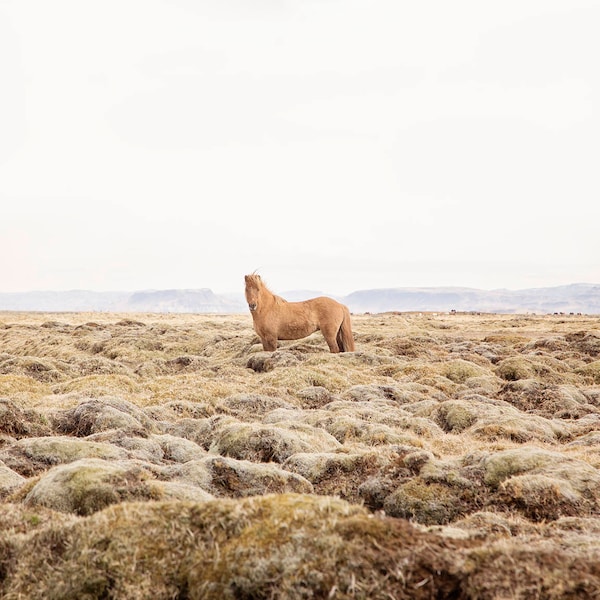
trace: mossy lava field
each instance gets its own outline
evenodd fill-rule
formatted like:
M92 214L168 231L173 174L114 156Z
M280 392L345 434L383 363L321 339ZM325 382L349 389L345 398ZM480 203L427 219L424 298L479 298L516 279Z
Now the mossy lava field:
M263 352L249 315L191 315L84 313L0 313L0 597L10 599L442 599L493 599L600 598L600 318L582 315L526 315L402 313L352 315L356 352L331 355L320 333L295 342L282 342L276 352Z

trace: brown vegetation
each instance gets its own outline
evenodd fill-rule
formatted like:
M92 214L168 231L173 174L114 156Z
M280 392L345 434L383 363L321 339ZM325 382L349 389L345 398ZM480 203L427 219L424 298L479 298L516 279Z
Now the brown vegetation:
M581 316L390 314L352 316L357 351L333 355L319 334L264 352L247 316L190 315L32 314L6 313L0 316L0 596L7 598L462 598L576 598L600 595L600 318Z

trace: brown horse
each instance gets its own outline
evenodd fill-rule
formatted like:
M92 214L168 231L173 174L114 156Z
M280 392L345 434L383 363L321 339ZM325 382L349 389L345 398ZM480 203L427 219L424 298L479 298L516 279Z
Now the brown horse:
M351 327L350 312L346 306L330 298L319 297L300 302L289 302L271 292L257 274L245 275L245 294L253 319L254 329L260 338L265 351L274 351L277 347L277 340L296 340L307 336L316 331L321 331L332 353L354 351L354 341Z

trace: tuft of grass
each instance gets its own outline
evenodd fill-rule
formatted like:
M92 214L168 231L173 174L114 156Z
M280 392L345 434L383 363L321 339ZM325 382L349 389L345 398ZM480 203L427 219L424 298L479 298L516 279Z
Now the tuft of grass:
M45 383L24 375L4 374L0 374L0 397L9 397L13 399L21 401L36 400L40 399L52 394L52 388L49 383Z
M25 497L23 502L27 506L42 506L61 512L83 515L89 515L102 509L111 504L138 499L157 500L162 497L161 486L149 484L149 474L138 466L97 459L82 459L69 464L53 468L46 475L41 476Z
M459 359L444 363L441 369L441 374L455 383L462 384L466 383L468 379L487 375L488 371L480 366L468 361Z
M36 411L28 409L23 409L15 402L9 399L0 398L0 432L18 438L29 436L39 436L48 435L50 432L46 417Z
M457 490L445 485L437 483L428 483L416 478L398 487L384 502L384 510L391 516L413 520L426 525L439 525L448 523L465 514L468 510L469 506L460 496Z
M216 434L210 447L210 452L239 459L257 462L277 462L281 463L295 453L310 451L325 451L332 450L340 446L339 442L331 435L325 431L301 424L293 424L289 426L275 425L263 425L251 423L225 424Z
M521 357L510 357L500 362L495 370L496 374L502 379L508 381L516 381L524 379L530 379L534 377L535 372L531 361Z
M84 458L101 458L107 460L119 460L125 458L125 452L112 444L91 441L61 436L45 436L47 437L25 438L20 440L8 448L0 452L0 459L8 466L17 472L28 477L47 470L50 466L72 462Z
M584 377L588 381L595 384L600 384L600 359L586 364L574 370L576 373Z

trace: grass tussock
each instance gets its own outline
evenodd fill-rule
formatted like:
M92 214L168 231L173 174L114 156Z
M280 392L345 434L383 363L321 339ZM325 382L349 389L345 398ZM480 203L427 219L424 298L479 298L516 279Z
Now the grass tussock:
M600 337L596 318L584 316L421 314L353 315L357 352L332 356L320 335L282 344L274 353L264 352L251 328L251 317L210 315L5 314L0 332L0 494L3 518L0 527L0 596L8 598L423 598L570 598L600 596L600 374Z

